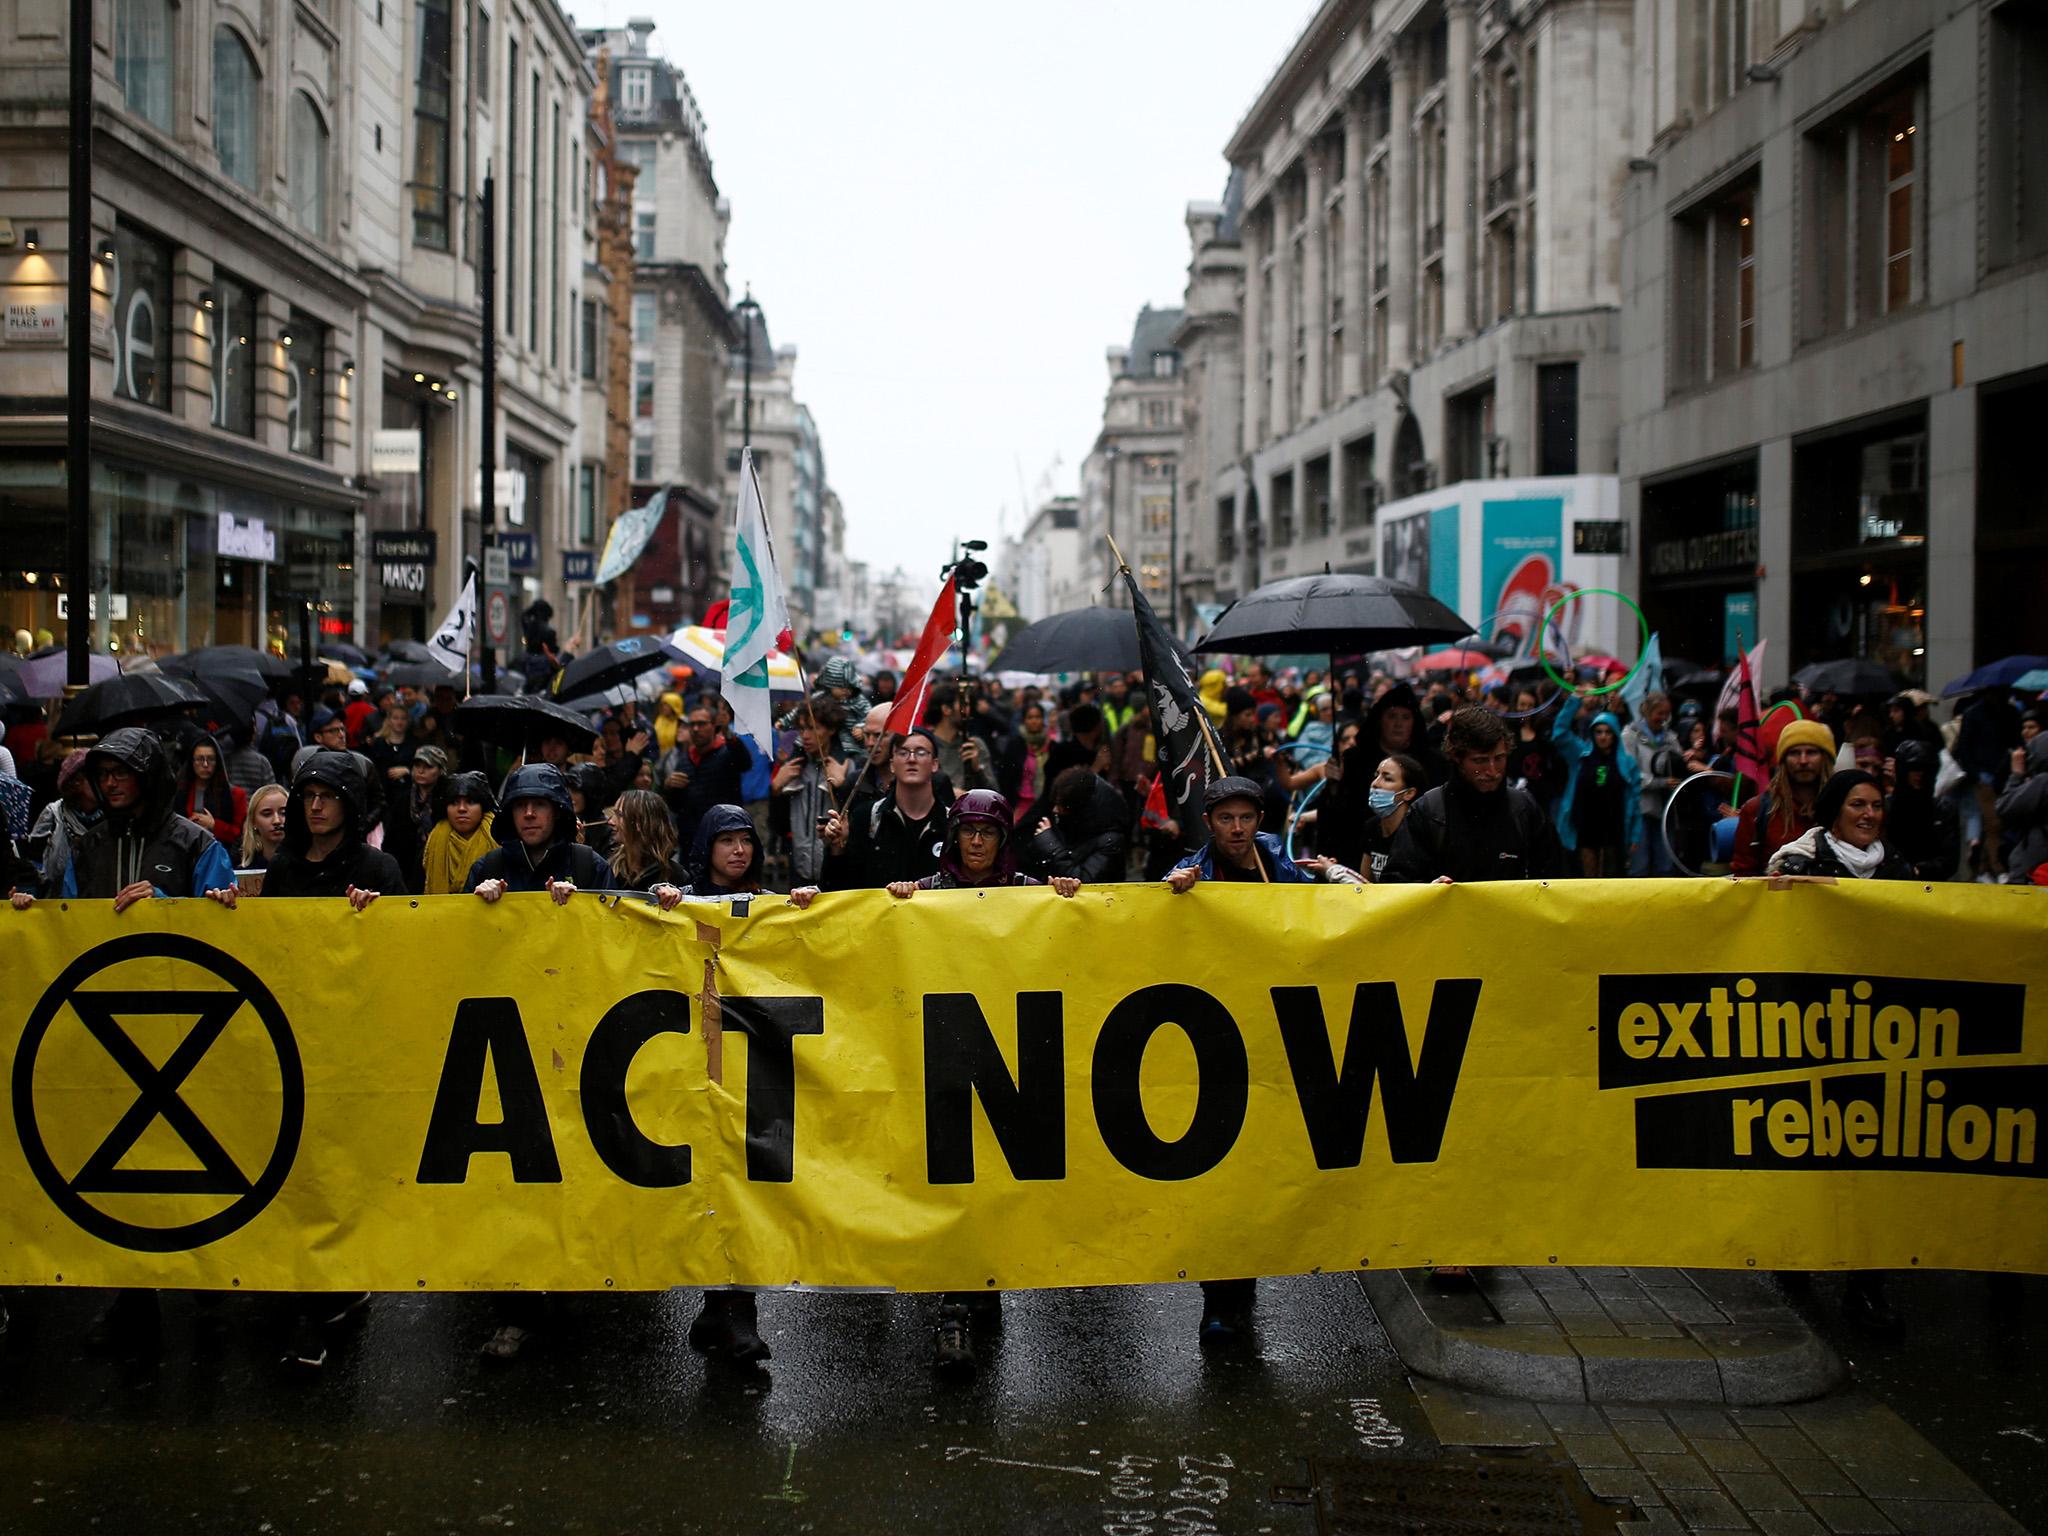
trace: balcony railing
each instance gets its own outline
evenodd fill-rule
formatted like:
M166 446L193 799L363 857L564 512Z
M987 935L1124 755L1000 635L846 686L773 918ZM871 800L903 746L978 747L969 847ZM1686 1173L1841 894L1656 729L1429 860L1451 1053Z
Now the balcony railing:
M1509 166L1490 177L1487 184L1487 206L1490 211L1500 208L1512 202L1515 198L1518 169L1514 166Z
M1444 223L1440 220L1426 226L1424 234L1423 251L1425 259L1441 255L1444 243Z

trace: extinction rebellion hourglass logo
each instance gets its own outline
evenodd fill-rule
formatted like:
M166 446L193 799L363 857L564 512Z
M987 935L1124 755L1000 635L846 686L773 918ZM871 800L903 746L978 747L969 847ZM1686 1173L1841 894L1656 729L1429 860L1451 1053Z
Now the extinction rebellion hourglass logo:
M2048 1066L1998 1063L2021 1052L2026 988L2020 985L1894 977L1758 972L1604 976L1599 995L1599 1083L1602 1090L1647 1090L1634 1103L1639 1168L1888 1170L2040 1177L2044 1170L2038 1131L2048 1104ZM1703 1078L1724 1080L1711 1088L1668 1091Z
M289 1023L272 993L248 967L214 947L180 935L137 934L104 943L76 959L44 993L26 1023L15 1054L11 1095L16 1128L28 1164L50 1199L76 1226L109 1243L136 1251L169 1252L199 1248L241 1228L260 1213L283 1187L298 1146L306 1109L303 1070Z

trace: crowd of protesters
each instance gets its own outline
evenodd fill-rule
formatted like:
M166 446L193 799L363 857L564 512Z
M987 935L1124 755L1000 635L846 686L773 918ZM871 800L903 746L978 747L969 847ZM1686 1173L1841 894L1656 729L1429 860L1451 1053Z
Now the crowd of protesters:
M666 692L604 712L587 752L559 732L534 734L516 755L449 734L454 693L352 684L311 696L288 690L221 737L186 722L114 730L89 746L0 761L0 883L18 909L44 896L111 899L117 913L150 896L205 897L231 908L247 895L342 898L359 910L385 895L546 893L560 905L581 891L637 891L663 906L778 889L806 908L824 891L879 888L900 899L970 886L1038 887L1055 902L1091 884L1156 879L1185 894L1204 882L1445 883L1689 873L2048 883L2048 741L2042 712L1999 690L1972 695L1937 724L1923 694L1864 701L1783 693L1768 699L1753 756L1769 767L1763 784L1738 776L1738 715L1703 698L1557 688L1553 681L1479 689L1403 680L1366 667L1276 675L1257 661L1201 677L1198 701L1215 726L1221 770L1206 787L1200 826L1176 826L1155 791L1153 722L1143 677L1113 673L1056 686L999 687L992 679L949 677L931 687L918 723L890 731L895 679L833 657L784 713L773 744L750 745L715 692ZM743 1363L766 1358L751 1293L709 1291L689 1341L707 1354ZM935 1363L949 1374L974 1370L976 1337L1001 1327L1000 1296L974 1292L941 1300ZM1228 1341L1248 1327L1254 1280L1205 1284L1203 1342ZM324 1328L354 1311L352 1297L296 1307L288 1359L324 1359ZM515 1356L543 1315L533 1300L509 1300L485 1353ZM1874 1327L1893 1322L1880 1290L1866 1286L1850 1298Z

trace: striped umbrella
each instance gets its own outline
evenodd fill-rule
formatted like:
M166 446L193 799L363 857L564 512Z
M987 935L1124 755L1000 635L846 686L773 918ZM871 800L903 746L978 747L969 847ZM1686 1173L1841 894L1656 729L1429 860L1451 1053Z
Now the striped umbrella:
M672 644L686 655L706 687L715 687L723 675L726 630L698 625L679 628L670 638ZM803 689L802 676L794 656L778 651L770 653L768 661L771 692L797 694Z

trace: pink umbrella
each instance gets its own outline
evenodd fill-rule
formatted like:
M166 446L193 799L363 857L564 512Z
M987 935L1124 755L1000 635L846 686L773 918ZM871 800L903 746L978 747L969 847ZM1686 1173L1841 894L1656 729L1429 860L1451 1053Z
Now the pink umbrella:
M1416 670L1423 672L1453 672L1477 670L1491 666L1495 658L1479 651L1451 648L1423 655L1416 664Z
M68 675L68 657L62 649L53 648L23 662L16 676L27 697L41 699L58 698L64 694ZM113 656L97 653L88 653L88 683L96 684L120 675L120 667Z

